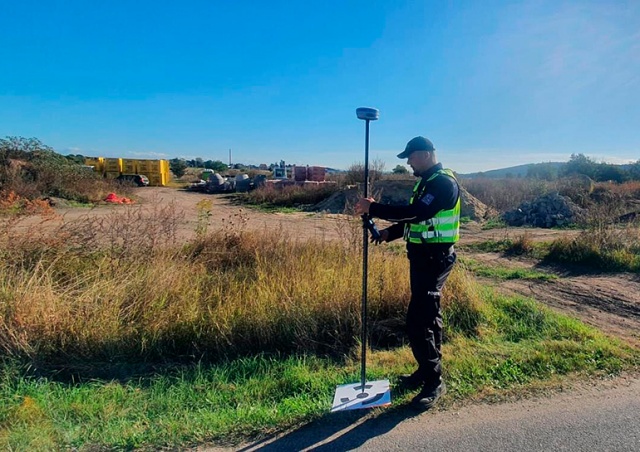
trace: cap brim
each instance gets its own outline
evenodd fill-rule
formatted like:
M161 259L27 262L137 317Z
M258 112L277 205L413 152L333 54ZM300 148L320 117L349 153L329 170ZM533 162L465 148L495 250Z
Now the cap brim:
M436 149L431 150L425 149L416 149L408 151L406 150L396 156L401 159L408 158L412 153L417 152L423 151L424 152L434 152L435 150Z

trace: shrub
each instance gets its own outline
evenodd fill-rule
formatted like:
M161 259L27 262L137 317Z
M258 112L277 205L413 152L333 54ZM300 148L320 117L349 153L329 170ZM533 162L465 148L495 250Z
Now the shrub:
M584 265L603 270L618 270L640 272L640 229L634 224L623 227L612 225L601 225L584 230L581 234L574 238L563 237L552 242L546 260Z
M347 185L354 185L364 183L364 172L365 168L364 163L360 162L352 164L346 171L344 183ZM378 159L374 159L370 162L369 169L369 182L372 183L382 178L385 167L384 161Z
M330 196L338 190L337 184L329 183L314 185L291 185L280 187L269 184L252 191L240 198L251 204L284 207L298 207L304 205L312 205L322 201Z
M532 200L550 191L553 186L551 182L535 179L496 179L476 178L474 179L464 179L460 180L462 186L472 195L485 204L502 212L517 208L522 202Z
M0 191L6 194L14 192L16 196L31 201L48 197L57 197L80 202L94 202L103 199L107 193L114 191L114 186L112 181L105 180L98 174L56 153L49 147L34 139L27 139L11 137L5 140L0 140Z
M535 248L535 244L531 235L527 230L523 234L518 236L511 244L505 252L518 255L525 254L529 254L533 252Z

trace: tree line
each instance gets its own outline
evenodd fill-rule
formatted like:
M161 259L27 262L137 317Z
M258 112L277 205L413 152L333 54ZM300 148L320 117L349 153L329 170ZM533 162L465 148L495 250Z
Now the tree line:
M532 164L527 170L527 177L530 178L546 180L556 180L563 177L579 175L584 175L597 182L611 181L621 183L633 180L640 180L640 160L626 165L619 165L597 161L581 153L579 154L572 154L569 161L563 164L551 163L546 163Z

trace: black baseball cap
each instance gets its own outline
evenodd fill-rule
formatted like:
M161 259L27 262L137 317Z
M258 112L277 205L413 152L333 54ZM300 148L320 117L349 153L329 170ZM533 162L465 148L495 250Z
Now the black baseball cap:
M406 146L404 151L396 156L402 159L407 158L411 154L416 151L435 151L434 145L430 140L426 138L421 136L417 136L409 141Z

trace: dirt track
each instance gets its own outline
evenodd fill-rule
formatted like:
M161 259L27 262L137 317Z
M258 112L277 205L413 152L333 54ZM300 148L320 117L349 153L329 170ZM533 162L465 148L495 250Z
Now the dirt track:
M569 314L612 335L620 337L640 348L640 275L629 273L588 273L572 271L559 267L540 265L537 261L523 258L506 258L493 253L473 253L467 255L490 266L534 269L556 274L559 278L551 281L516 279L500 281L485 279L480 279L503 292L521 294L535 299L555 309Z
M275 229L296 239L345 240L359 240L361 232L358 222L349 222L346 215L306 213L268 213L235 205L230 197L221 195L208 195L169 188L135 188L133 194L138 202L132 206L116 205L101 205L91 209L62 207L56 208L57 217L44 222L38 217L30 217L21 222L20 227L56 230L60 225L84 221L88 218L110 217L116 215L128 215L137 210L150 211L156 206L162 207L173 206L178 240L186 240L194 236L198 221L198 203L203 200L211 201L209 230L223 229L233 222L234 226L259 231ZM517 279L507 281L489 280L484 281L502 291L530 296L556 309L578 317L587 323L591 324L640 346L640 276L636 274L620 273L615 274L571 273L565 268L546 267L545 270L558 274L561 278L548 282ZM534 241L542 240L549 241L562 235L578 233L554 230L516 228L484 230L473 224L464 226L461 236L461 244L493 239L516 238L526 233ZM516 266L532 268L540 264L534 260L506 258L493 253L473 253L465 251L461 252L488 265Z

